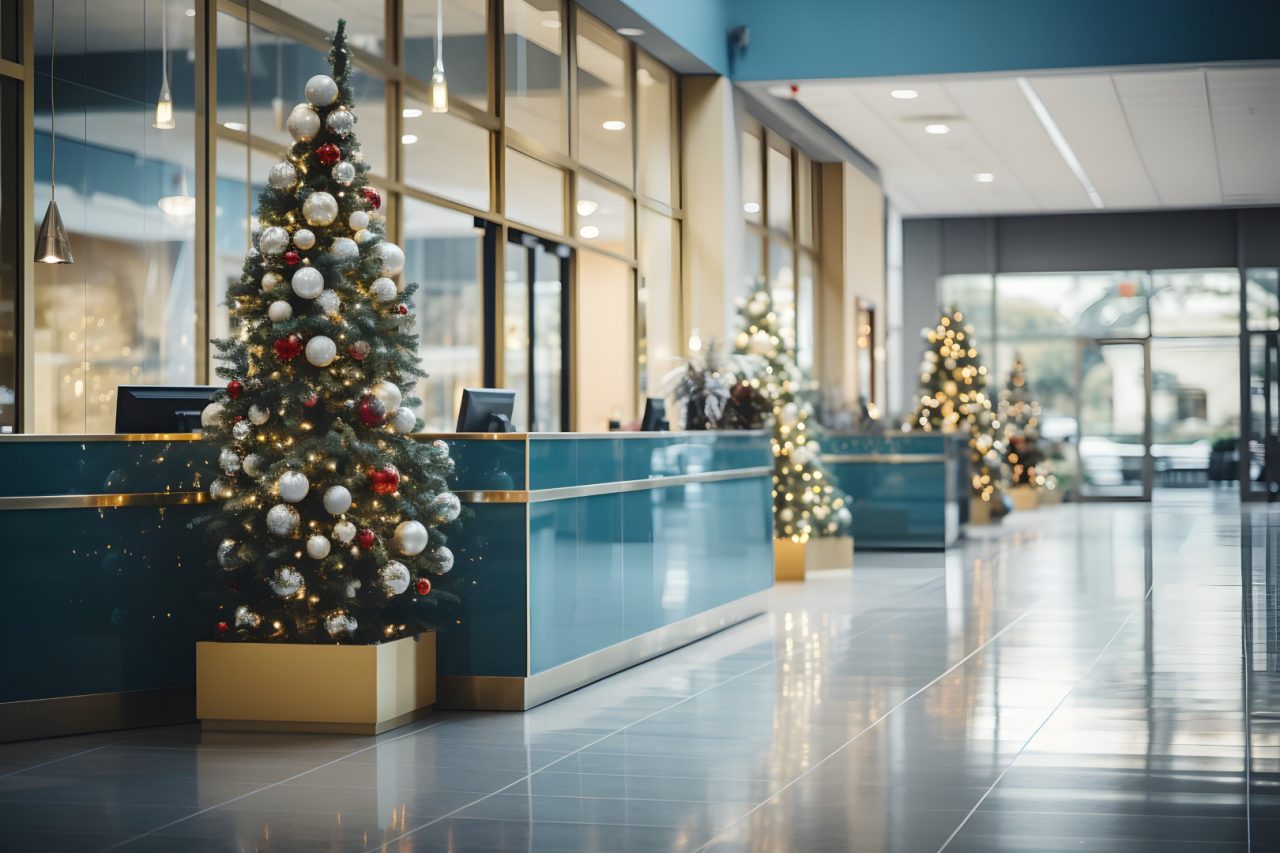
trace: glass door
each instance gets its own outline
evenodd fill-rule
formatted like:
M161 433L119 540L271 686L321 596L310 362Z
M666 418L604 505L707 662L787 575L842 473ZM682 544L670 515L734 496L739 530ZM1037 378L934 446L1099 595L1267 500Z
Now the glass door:
M1079 346L1077 364L1077 434L1081 477L1079 495L1083 499L1119 500L1150 500L1153 475L1150 435L1150 357L1146 340L1105 340L1082 340Z
M1243 458L1237 460L1239 475L1242 480L1241 491L1243 498L1259 500L1280 500L1280 335L1276 331L1250 332L1248 339L1249 372L1247 410L1248 429L1247 436L1247 452L1241 447Z
M508 233L503 286L503 387L518 391L513 420L518 428L527 432L568 430L568 406L569 354L567 340L569 302L568 286L571 251L568 247L512 229Z

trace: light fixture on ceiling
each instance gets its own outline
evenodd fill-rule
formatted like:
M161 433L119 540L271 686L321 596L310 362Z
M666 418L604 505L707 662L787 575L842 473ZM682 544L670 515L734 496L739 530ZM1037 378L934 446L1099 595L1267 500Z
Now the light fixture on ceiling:
M435 35L435 61L432 72L429 90L429 105L432 113L448 113L448 92L443 63L443 14L444 0L437 0L437 19Z
M890 92L891 97L900 100L907 100L916 99L919 94L917 90L908 88L904 88L900 89L895 89Z
M619 120L607 120L602 123L602 128L609 131L620 131L626 129L626 122Z
M196 199L189 194L185 168L181 168L180 175L174 175L174 182L177 190L176 194L162 197L157 200L157 205L171 221L179 225L186 225L193 221L196 211Z
M418 140L418 136L414 134L404 134L401 138L402 144L406 145L415 144Z
M944 123L930 123L925 125L924 129L926 133L933 135L944 135L950 133L950 126Z
M760 204L757 202L746 202L743 206L744 212L750 214L755 214L760 212L761 208Z
M599 207L598 203L592 200L586 199L580 199L577 203L576 207L578 215L584 217L591 216Z
M230 130L241 132L247 131L247 125L241 122L229 121L222 123L224 127Z
M184 13L186 17L193 18L196 16L196 10L193 8L187 8Z
M978 172L973 175L974 180L979 183L991 183L995 181L995 175L990 172Z
M1019 88L1051 141L1070 170L1082 186L1094 207L1099 210L1104 207L1103 199L1089 178L1078 158L1035 89L1026 77L1018 77L1017 81Z
M580 228L579 233L582 238L587 239L594 239L598 237L600 233L600 229L594 225L585 225Z
M541 21L542 26L549 29L561 29L561 23L558 17L550 17Z
M158 129L166 130L175 128L173 105L170 88L168 70L167 29L167 17L165 4L161 4L162 43L161 47L162 83L155 111L153 126Z
M70 264L74 262L69 239L57 205L55 173L56 161L56 116L54 94L57 79L55 72L57 18L56 13L56 0L51 0L51 22L52 38L49 69L50 89L50 112L51 118L50 141L51 146L50 175L51 197L37 235L35 251L35 261L48 264Z
M423 116L423 110L416 108L407 107L402 110L402 118L417 118Z
M617 33L625 37L634 38L640 37L645 35L646 31L640 28L634 27L620 27L616 29Z

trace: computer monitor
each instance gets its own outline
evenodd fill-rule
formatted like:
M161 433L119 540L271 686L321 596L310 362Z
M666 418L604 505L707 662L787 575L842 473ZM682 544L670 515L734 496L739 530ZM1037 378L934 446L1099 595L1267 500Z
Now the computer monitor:
M648 432L667 431L670 427L666 418L665 401L660 398L647 398L644 412L640 427L641 431Z
M512 390L481 388L464 388L462 397L457 426L457 432L515 432L516 428L511 419L514 411L516 392Z
M202 410L209 404L212 395L220 389L216 386L119 386L117 394L115 429L116 434L161 433L183 433L200 431Z

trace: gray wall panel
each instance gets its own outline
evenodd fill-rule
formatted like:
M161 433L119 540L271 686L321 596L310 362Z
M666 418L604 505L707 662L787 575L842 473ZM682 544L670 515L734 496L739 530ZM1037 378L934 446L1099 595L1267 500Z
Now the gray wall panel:
M1001 272L1045 272L1140 269L1168 269L1230 267L1236 264L1236 212L1229 210L1004 217L995 220L997 229L997 269Z

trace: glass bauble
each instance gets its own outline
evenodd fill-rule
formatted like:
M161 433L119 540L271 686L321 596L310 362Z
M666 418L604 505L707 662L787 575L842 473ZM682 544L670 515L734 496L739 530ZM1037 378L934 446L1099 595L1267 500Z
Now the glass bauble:
M389 302L395 300L398 294L396 284L391 278L381 277L372 282L371 291L375 300L379 302Z
M319 296L324 289L324 277L317 269L310 267L303 267L294 273L291 281L292 289L298 296L309 299L313 299Z
M400 407L402 400L402 394L398 386L391 382L384 380L373 385L370 393L381 403L386 412L393 412Z
M322 535L316 534L308 538L306 545L307 555L313 559L320 560L324 559L330 553L331 547L330 539Z
M356 116L348 108L340 106L331 112L326 119L326 124L329 130L337 136L344 137L351 133L356 122Z
M334 165L331 171L331 176L334 181L344 186L348 186L353 183L357 176L357 172L355 167L351 162L345 161L340 161Z
M321 122L320 117L312 107L306 104L298 104L293 109L288 117L286 124L289 134L297 141L304 142L311 141L320 130Z
M283 161L273 165L270 169L268 175L268 182L271 187L282 190L292 187L297 180L297 171L291 162Z
M264 255L271 256L279 255L288 245L290 241L288 232L284 228L277 226L270 226L262 231L259 237L259 248Z
M277 481L277 488L280 498L289 503L297 503L305 498L309 490L309 483L306 476L302 472L296 471L285 471Z
M317 335L309 339L306 345L305 354L307 361L315 367L327 367L335 360L337 352L336 343L330 338L323 335Z
M383 273L388 276L395 276L405 268L405 256L401 248L395 244L388 241L384 241L375 246L374 251L381 260Z
M349 261L359 257L359 247L353 239L346 237L338 237L333 240L329 250L329 254L338 261Z
M339 485L335 485L326 490L323 497L324 508L332 515L340 515L346 512L352 506L352 495L346 487Z
M284 566L277 569L271 578L270 583L273 592L280 597L288 597L297 593L303 586L303 577L293 566Z
M451 492L442 492L433 499L430 506L436 522L441 524L451 522L457 519L460 514L461 506L459 498Z
M429 541L428 531L421 523L415 520L400 522L395 531L394 538L396 546L400 553L406 556L416 556L424 551Z
M333 223L337 217L339 210L337 200L329 192L318 191L309 195L303 204L302 210L303 216L307 223L313 226L327 226Z
M293 236L293 243L299 249L305 251L311 249L316 244L316 238L313 232L308 229L298 229Z
M358 627L357 620L344 611L337 611L325 617L324 622L325 630L331 637L335 638L352 634ZM353 594L347 597L354 597Z
M378 575L379 582L385 592L390 596L402 594L409 588L410 576L408 569L401 563L397 561L391 561L379 570Z
M309 104L318 107L331 105L338 98L339 92L338 84L330 75L318 74L308 79L304 86L304 94Z
M288 301L282 300L278 300L270 304L268 311L268 317L273 322L282 322L292 318L293 310L291 305Z
M269 532L280 537L288 537L296 531L299 523L299 514L293 507L287 504L277 504L268 511L266 518L266 525Z

